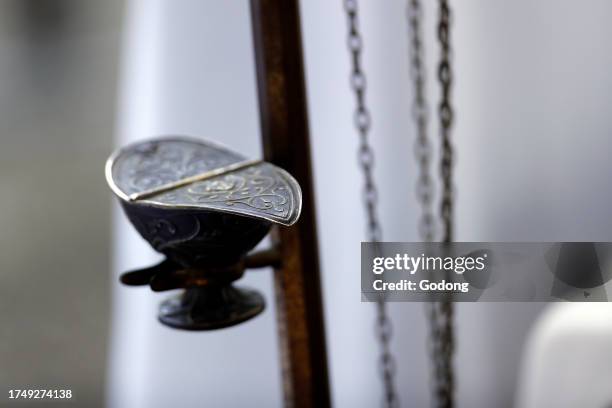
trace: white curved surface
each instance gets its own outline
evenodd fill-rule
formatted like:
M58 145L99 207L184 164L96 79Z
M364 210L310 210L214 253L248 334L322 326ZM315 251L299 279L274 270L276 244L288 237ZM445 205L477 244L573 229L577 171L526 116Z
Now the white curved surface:
M609 407L612 403L612 326L612 304L580 303L578 304L556 304L547 309L535 326L528 343L524 354L517 401L517 408L540 408Z

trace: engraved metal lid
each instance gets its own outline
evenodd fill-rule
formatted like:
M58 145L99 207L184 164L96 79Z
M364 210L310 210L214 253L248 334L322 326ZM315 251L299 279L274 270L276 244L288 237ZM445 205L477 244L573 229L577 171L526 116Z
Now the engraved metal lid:
M301 190L296 180L281 168L261 160L249 160L241 155L208 141L183 137L165 137L138 143L119 149L110 156L106 164L106 179L113 192L123 201L131 204L176 209L202 209L236 214L268 221L284 225L292 225L299 217L301 209Z

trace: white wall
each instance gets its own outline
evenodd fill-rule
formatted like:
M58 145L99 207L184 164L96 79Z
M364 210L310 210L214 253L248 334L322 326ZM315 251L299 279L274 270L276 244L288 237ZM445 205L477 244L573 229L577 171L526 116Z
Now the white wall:
M456 79L453 102L457 108L456 142L457 222L459 240L607 240L612 222L606 209L612 190L605 182L610 169L607 157L611 81L607 72L612 56L606 19L612 3L592 0L587 7L568 1L474 1L454 2L453 42ZM213 138L247 155L259 156L259 136L248 2L132 0L127 22L118 145L157 134L178 133ZM373 407L380 403L373 305L359 303L359 242L364 236L361 185L356 160L357 139L352 126L353 99L348 87L348 60L345 36L346 26L340 1L309 0L302 2L303 25L329 352L334 404L340 407ZM109 407L164 407L174 402L184 406L280 406L281 394L270 276L261 272L248 275L243 282L263 290L270 306L263 316L235 328L209 333L185 333L164 328L154 320L160 296L143 289L115 286L114 334L109 380ZM411 84L408 72L404 1L362 0L361 25L365 38L365 65L368 76L368 99L374 119L373 141L377 154L376 178L380 185L382 223L386 240L416 240L418 209L414 199L416 165L413 159L414 130L410 115ZM521 348L527 330L542 304L479 304L458 306L458 380L460 407L511 406ZM391 308L395 324L394 348L399 367L398 384L404 406L427 406L429 387L425 321L421 304L393 304ZM115 273L150 262L156 257L116 211ZM436 10L428 3L426 18L430 102L434 108L438 93L433 72L438 53L434 40Z

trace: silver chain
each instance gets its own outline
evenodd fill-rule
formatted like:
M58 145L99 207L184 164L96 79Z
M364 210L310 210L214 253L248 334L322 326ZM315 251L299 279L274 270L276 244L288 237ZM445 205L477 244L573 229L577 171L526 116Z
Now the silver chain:
M453 186L453 150L450 138L454 115L451 103L452 72L450 60L451 49L450 40L450 34L451 14L448 0L439 0L439 11L438 38L441 49L440 61L438 67L438 77L441 87L441 99L438 109L440 123L441 145L440 170L442 182L442 191L440 211L443 227L443 232L442 242L449 243L453 241L453 211L454 207ZM435 323L434 335L437 340L434 344L436 381L435 387L436 406L443 408L452 408L454 404L454 393L455 381L453 369L453 357L455 345L453 322L454 308L452 301L446 299L432 305L432 319Z
M344 8L347 16L348 26L348 47L351 57L352 69L350 79L350 84L355 96L356 106L354 117L354 121L359 137L358 162L362 171L364 183L363 197L367 221L367 240L373 242L379 242L382 238L382 232L378 217L377 209L378 195L373 176L374 154L368 138L371 125L371 117L365 101L366 78L361 65L361 59L363 43L358 27L358 5L356 0L344 0ZM377 314L376 319L376 335L380 345L379 366L384 391L383 408L396 408L400 406L394 383L395 379L396 364L390 348L390 342L392 334L392 325L386 309L386 304L383 298L376 303Z
M431 156L431 146L428 135L427 129L429 110L426 98L425 81L424 53L422 35L422 28L421 24L423 11L419 0L408 0L407 14L410 38L410 71L414 85L414 99L412 109L413 118L416 124L417 136L415 146L415 154L419 168L419 172L416 189L417 199L421 206L421 217L419 223L419 234L422 240L426 242L433 241L435 234L435 228L432 204L434 192L431 180L430 168Z
M417 138L415 146L416 157L419 165L419 176L417 182L417 199L421 206L421 217L419 225L419 233L422 240L428 242L435 238L435 228L432 208L433 192L429 167L431 159L431 146L427 133L428 107L426 99L425 84L424 52L421 27L423 11L419 0L408 0L407 14L410 31L410 63L414 89L413 115L417 130ZM442 148L441 160L442 194L440 217L444 227L443 242L451 242L453 222L452 217L453 202L452 191L452 146L450 142L450 131L453 113L450 101L451 80L449 28L450 24L450 10L446 1L441 0L438 33L442 51L438 72L438 76L442 90L442 98L439 108ZM454 380L452 358L454 350L453 317L453 304L448 301L427 303L430 337L429 345L433 367L433 406L451 408L454 402Z
M439 0L440 9L438 31L438 37L441 48L441 55L438 67L438 77L442 91L439 112L442 151L440 168L442 179L442 189L441 210L440 214L443 222L444 230L443 242L452 242L453 238L453 211L454 203L452 179L453 151L450 138L454 115L451 103L452 71L450 61L451 48L450 41L450 30L451 18L449 5L447 0Z

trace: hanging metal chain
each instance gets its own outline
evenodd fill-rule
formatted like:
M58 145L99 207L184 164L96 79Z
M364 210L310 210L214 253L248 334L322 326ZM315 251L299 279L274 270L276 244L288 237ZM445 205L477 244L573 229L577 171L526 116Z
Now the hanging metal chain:
M422 35L422 7L419 0L408 0L408 23L410 29L411 71L414 84L414 93L413 114L417 129L417 138L415 150L419 166L419 177L417 183L417 198L422 208L419 232L422 240L426 242L434 240L435 228L432 209L433 193L429 167L431 159L431 147L427 133L428 107L425 96L425 82L424 53ZM444 230L443 242L452 242L452 223L453 207L452 184L452 146L450 142L450 132L453 116L450 100L450 90L452 83L450 60L450 11L447 1L440 0L440 19L438 27L438 36L442 50L440 63L438 69L438 78L441 84L442 96L439 108L442 153L441 155L442 194L440 214ZM430 351L433 364L433 374L434 406L448 408L453 406L454 382L452 359L454 348L453 325L453 304L448 301L426 303L430 332Z
M348 23L348 46L351 57L352 68L350 80L351 87L355 95L356 105L354 120L360 141L358 156L359 165L362 171L364 183L363 198L366 211L367 223L367 239L372 242L379 242L382 238L382 232L378 218L377 207L378 195L373 176L374 154L368 138L371 125L371 117L365 101L366 78L361 66L362 38L358 28L358 6L356 0L344 0L344 8L346 12ZM380 346L379 367L383 381L384 395L383 407L388 408L397 408L399 404L394 383L396 368L395 360L391 353L390 346L392 331L392 325L387 313L385 299L381 299L377 302L376 333Z
M447 0L440 0L440 10L438 30L438 37L441 48L441 57L438 69L438 78L441 84L442 96L439 108L440 127L442 152L441 159L442 192L441 203L441 213L444 229L443 242L451 242L453 239L453 194L452 177L453 151L450 139L451 128L453 123L453 112L451 104L450 97L452 82L452 72L450 62L450 55L451 51L450 40L450 21L451 17L449 5Z
M450 61L451 54L450 35L451 14L448 0L439 0L439 11L438 38L441 49L440 61L438 67L438 78L441 88L441 99L438 109L440 123L441 145L440 170L442 181L442 191L440 207L440 215L443 226L443 243L450 243L453 239L453 206L454 202L452 173L453 163L453 151L450 138L453 121L453 112L451 104L452 71ZM450 408L454 406L454 374L453 370L454 338L453 318L454 310L453 303L449 300L444 300L432 305L435 312L431 317L436 320L435 334L437 341L435 345L437 360L435 364L436 376L436 403L438 407Z
M414 100L412 108L413 117L416 124L417 136L415 147L415 154L419 168L419 173L417 182L416 195L421 207L421 217L419 223L419 233L422 240L426 242L433 241L435 234L435 228L432 204L434 192L431 180L430 168L431 156L431 144L429 140L427 129L429 110L426 98L425 82L426 72L424 64L424 53L422 35L422 19L423 11L419 0L408 0L407 14L410 37L410 71L414 84Z
M452 358L454 350L453 328L452 324L453 318L453 304L449 301L442 301L440 302L429 302L427 305L428 315L430 323L430 336L431 340L430 347L431 356L433 364L433 406L439 408L450 408L454 406L454 379L452 363Z
M424 242L432 241L435 236L435 229L432 206L433 196L433 190L429 166L431 159L431 146L427 133L428 107L425 95L425 78L424 53L422 35L422 21L423 11L419 0L408 0L408 25L410 29L410 65L414 88L413 114L417 129L417 138L415 146L416 157L419 165L419 177L417 183L417 199L421 206L421 219L419 225L419 235ZM433 369L434 407L451 407L453 403L452 346L452 305L448 302L428 302L426 306L429 325L429 344ZM450 109L449 94L450 82L442 85L444 94L442 105L446 115ZM449 69L448 54L448 47L442 59L445 71ZM445 217L445 232L451 218ZM444 129L444 135L448 137L448 128ZM443 152L442 156L446 161L447 157ZM450 125L450 121L441 126ZM444 174L451 175L448 171Z

